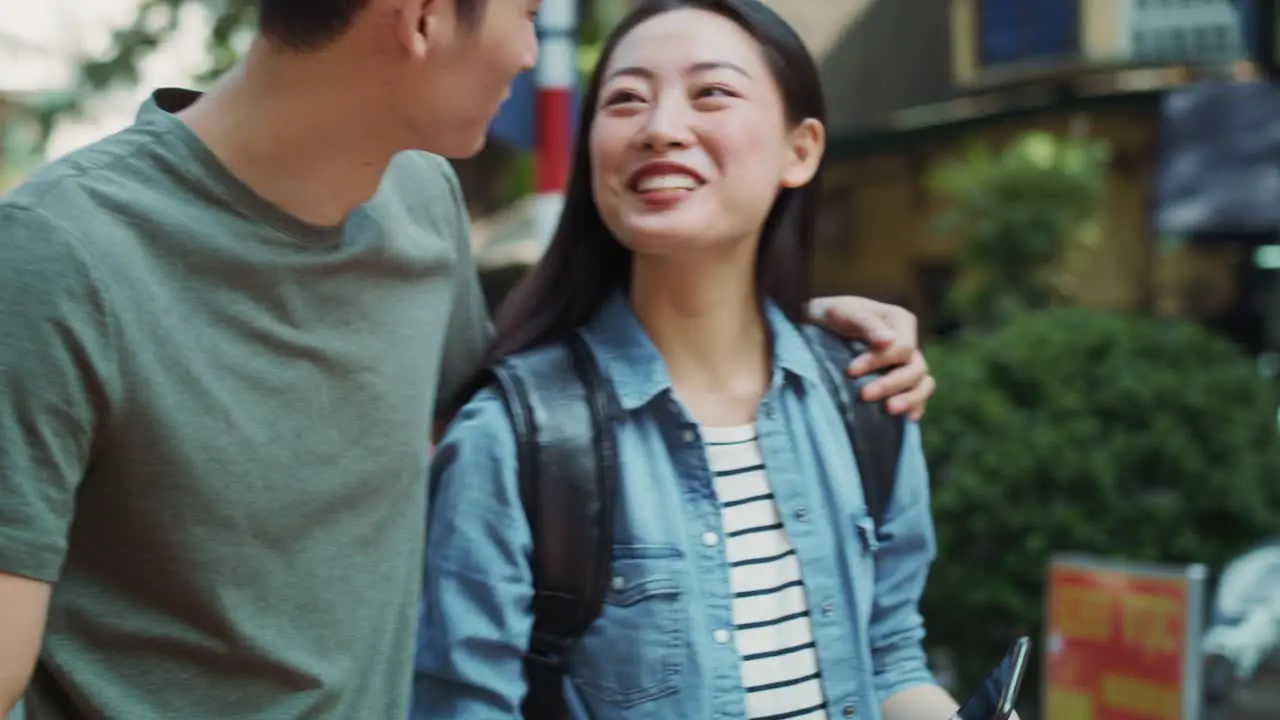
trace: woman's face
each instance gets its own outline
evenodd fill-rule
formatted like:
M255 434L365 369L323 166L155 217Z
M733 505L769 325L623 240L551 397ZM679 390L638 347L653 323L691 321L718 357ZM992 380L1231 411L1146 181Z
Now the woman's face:
M605 69L590 136L593 195L603 221L623 245L640 254L665 254L748 240L754 243L780 188L804 186L817 170L824 141L821 123L810 119L792 128L787 121L780 91L756 41L734 21L703 10L676 10L659 15L637 26L618 44Z

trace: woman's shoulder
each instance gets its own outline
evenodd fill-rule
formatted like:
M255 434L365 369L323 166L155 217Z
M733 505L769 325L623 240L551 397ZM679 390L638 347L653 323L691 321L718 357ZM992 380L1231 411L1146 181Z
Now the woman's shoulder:
M502 463L505 455L515 456L515 443L511 420L505 401L499 388L494 383L480 388L457 412L449 423L438 446L434 463L436 470L462 462L473 467L478 463L494 465Z
M577 380L577 369L567 342L548 342L503 357L484 373L484 378L470 397L460 408L447 428L442 447L452 438L482 438L502 444L513 444L512 405L526 404L539 398L555 397L562 394L566 383Z

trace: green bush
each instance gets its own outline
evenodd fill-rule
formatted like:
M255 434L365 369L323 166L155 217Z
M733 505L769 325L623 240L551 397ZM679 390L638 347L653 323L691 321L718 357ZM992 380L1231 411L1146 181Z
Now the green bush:
M1052 552L1075 551L1136 561L1203 562L1215 570L1234 555L1280 528L1280 453L1274 388L1256 372L1253 362L1229 343L1189 324L1117 316L1079 309L1057 309L1023 316L995 332L965 334L929 353L939 387L923 432L934 483L933 504L940 550L921 609L928 621L930 647L949 649L964 687L972 687L999 658L1015 634L1028 633L1040 643L1045 568Z

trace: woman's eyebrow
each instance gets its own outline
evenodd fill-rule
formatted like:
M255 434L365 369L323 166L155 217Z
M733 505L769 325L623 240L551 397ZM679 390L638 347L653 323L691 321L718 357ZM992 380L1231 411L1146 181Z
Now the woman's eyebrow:
M751 79L751 74L737 64L726 61L700 61L692 64L685 69L685 74L693 74L722 69L729 69ZM606 77L606 81L622 76L628 76L651 80L656 76L655 72L647 67L637 66L623 66L615 69Z

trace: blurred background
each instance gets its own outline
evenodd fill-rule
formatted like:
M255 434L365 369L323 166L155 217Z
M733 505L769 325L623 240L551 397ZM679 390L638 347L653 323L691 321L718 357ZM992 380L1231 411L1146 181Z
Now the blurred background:
M1280 719L1280 221L1280 95L1266 78L1275 64L1275 0L768 0L800 33L821 65L831 116L816 276L822 294L860 294L904 305L917 314L939 389L925 425L940 549L923 610L930 627L929 646L940 678L959 693L979 681L1017 635L1032 635L1040 652L1020 707L1024 717L1058 720L1195 718ZM45 162L126 126L152 88L165 85L202 86L235 61L253 31L253 0L0 0L0 192ZM563 180L566 113L546 113L548 95L572 99L628 0L547 0L541 20L546 42L572 43L571 53L543 53L543 62L572 62L577 85L551 87L543 68L520 79L480 156L456 164L467 194L486 292L494 305L539 255Z

